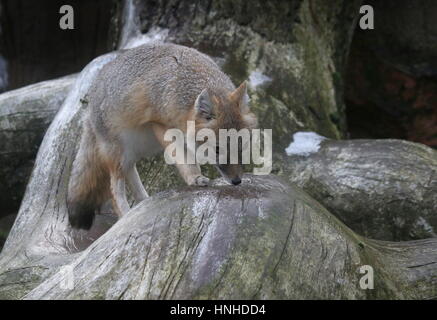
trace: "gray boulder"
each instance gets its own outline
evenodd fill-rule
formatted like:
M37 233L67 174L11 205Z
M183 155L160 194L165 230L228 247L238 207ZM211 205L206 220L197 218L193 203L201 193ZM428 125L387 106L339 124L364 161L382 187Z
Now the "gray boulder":
M318 151L306 154L292 154L284 158L284 173L290 181L299 185L357 233L374 239L399 241L435 237L437 232L437 151L423 145L399 140L354 140L344 141L322 140Z

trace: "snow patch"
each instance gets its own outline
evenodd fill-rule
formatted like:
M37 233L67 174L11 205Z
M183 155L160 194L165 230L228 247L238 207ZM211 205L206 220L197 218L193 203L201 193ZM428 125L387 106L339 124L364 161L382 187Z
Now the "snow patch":
M426 232L428 232L434 235L435 235L435 233L433 227L429 224L427 220L426 221L423 217L419 217L416 223L419 227L423 228Z
M168 35L168 29L164 29L155 27L145 34L142 34L141 31L139 19L139 10L136 6L134 0L126 0L125 5L123 10L122 23L122 27L119 45L119 49L129 49L134 48L147 43L156 42L164 42Z
M311 153L315 153L319 151L320 147L320 142L326 139L325 137L321 136L314 132L298 132L293 135L293 141L285 150L288 155L292 155L307 156L311 154Z
M123 49L129 49L137 47L144 44L156 42L164 42L165 40L168 36L168 29L163 29L155 27L151 29L148 33L144 34L140 34L128 40L126 44L123 47Z
M140 34L139 21L139 14L136 6L135 5L133 0L126 0L124 5L122 17L122 26L120 36L119 48L125 48L126 44L133 38Z
M257 70L253 71L252 71L249 76L249 85L253 88L255 88L268 82L271 82L272 80L273 79L269 77Z

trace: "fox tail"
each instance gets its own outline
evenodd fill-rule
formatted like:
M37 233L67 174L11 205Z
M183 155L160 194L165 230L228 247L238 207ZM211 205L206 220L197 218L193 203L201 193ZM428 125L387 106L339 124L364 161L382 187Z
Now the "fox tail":
M70 225L76 229L90 229L92 225L96 213L100 208L103 202L108 199L109 187L109 175L107 170L98 154L95 134L91 130L89 127L84 126L84 130L76 157L74 161L69 183L68 187L67 202L69 221Z

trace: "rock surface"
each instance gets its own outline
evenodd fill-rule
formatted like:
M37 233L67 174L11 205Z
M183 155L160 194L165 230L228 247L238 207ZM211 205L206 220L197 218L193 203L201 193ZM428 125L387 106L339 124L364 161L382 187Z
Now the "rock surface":
M275 149L280 150L286 147L290 133L299 130L312 130L333 138L342 137L346 133L344 107L342 99L343 85L341 74L343 71L354 26L361 1L342 1L302 0L282 2L250 1L206 1L193 5L191 1L172 0L168 1L145 1L133 1L138 7L140 28L143 33L160 39L194 47L215 58L236 84L249 79L251 104L260 121L260 126L264 128L272 128Z
M158 41L171 42L193 47L211 56L231 78L236 84L248 79L251 108L258 117L261 128L271 128L273 132L273 149L280 154L286 146L292 133L304 129L311 129L332 138L343 137L346 132L344 108L342 97L343 86L341 74L345 66L345 62L360 1L331 1L328 7L324 1L292 1L273 4L255 0L249 5L242 1L205 1L194 6L191 1L172 0L168 1L128 0L124 9L124 26L120 43L121 48L131 47L145 42ZM150 195L171 187L184 185L177 172L162 161L162 155L140 162L138 170ZM213 168L205 167L202 172L210 178L215 178L219 175Z
M320 149L306 155L292 155L284 158L285 167L284 171L289 180L299 185L357 233L374 239L399 241L435 237L437 232L437 151L419 144L398 140L353 140L345 141L323 140L320 144Z

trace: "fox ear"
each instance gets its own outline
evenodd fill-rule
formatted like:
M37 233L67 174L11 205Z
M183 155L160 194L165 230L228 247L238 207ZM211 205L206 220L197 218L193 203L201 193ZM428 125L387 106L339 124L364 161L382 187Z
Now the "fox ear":
M199 95L196 99L194 106L197 115L208 120L208 119L212 118L213 110L213 109L208 89L204 89Z
M242 108L247 106L248 104L249 98L247 92L247 82L245 81L243 81L237 89L231 93L230 97L231 99L232 100L238 103Z

